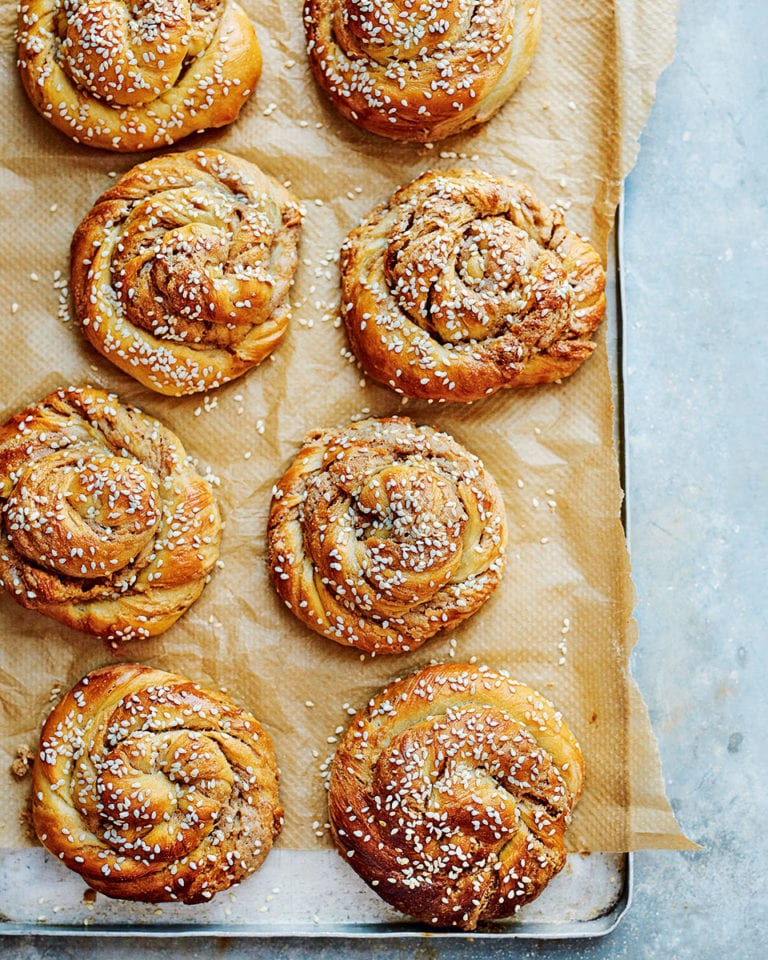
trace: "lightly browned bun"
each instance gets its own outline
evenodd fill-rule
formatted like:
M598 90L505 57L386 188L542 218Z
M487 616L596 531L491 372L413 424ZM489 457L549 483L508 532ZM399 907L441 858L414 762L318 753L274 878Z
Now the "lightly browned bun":
M78 143L119 152L135 152L169 145L195 132L226 125L234 120L253 91L261 73L262 59L253 24L235 0L20 0L17 33L18 68L25 91L36 110L57 129Z
M265 359L281 341L291 316L288 295L296 267L302 212L298 199L254 164L226 152L210 149L167 154L134 166L101 195L74 233L71 250L71 286L76 316L87 339L108 360L149 388L174 397L209 390L244 374Z
M450 629L477 611L498 586L505 566L506 519L500 490L479 459L448 435L403 417L368 418L341 427L312 431L283 477L275 485L268 526L268 559L273 585L288 608L312 630L341 644L376 654L393 654L413 650L440 631Z
M195 471L180 441L168 428L104 391L87 387L70 387L55 392L18 413L0 428L0 584L16 602L74 628L114 641L154 636L168 629L200 595L219 554L221 519L211 486Z
M386 0L304 0L304 20L308 54L315 79L339 112L363 129L391 139L418 142L441 140L487 120L505 103L529 69L539 38L541 26L540 1L520 2L513 0Z
M605 312L605 275L598 253L566 225L560 213L541 202L525 184L477 170L430 171L395 192L388 202L375 208L348 237L341 252L342 313L351 345L366 374L405 396L440 401L475 401L504 388L528 387L569 377L596 348L592 336Z
M33 769L33 826L45 847L94 889L112 898L147 901L205 902L259 868L284 822L278 798L278 772L272 741L256 719L223 694L205 689L181 676L138 664L113 664L90 673L62 698L44 725Z

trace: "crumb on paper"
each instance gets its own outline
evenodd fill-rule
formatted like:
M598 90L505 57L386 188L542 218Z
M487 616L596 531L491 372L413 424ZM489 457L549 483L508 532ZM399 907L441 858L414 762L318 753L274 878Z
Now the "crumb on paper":
M34 754L27 745L23 745L16 749L16 757L10 765L10 769L13 776L16 780L20 780L26 777L30 770Z

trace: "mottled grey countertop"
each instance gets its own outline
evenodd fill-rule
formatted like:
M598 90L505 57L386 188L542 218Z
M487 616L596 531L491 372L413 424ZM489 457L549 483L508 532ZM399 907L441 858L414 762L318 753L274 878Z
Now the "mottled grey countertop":
M626 399L629 523L641 640L632 662L659 740L668 793L683 828L703 846L695 853L652 852L636 854L634 904L616 932L605 939L575 942L442 942L224 941L82 941L77 939L7 938L0 942L0 955L20 958L89 957L122 960L150 957L227 958L379 958L540 957L764 960L768 953L768 891L766 863L768 698L766 495L767 464L765 384L768 380L768 311L762 287L768 272L768 9L766 0L681 0L677 58L662 77L637 164L626 185L624 254Z

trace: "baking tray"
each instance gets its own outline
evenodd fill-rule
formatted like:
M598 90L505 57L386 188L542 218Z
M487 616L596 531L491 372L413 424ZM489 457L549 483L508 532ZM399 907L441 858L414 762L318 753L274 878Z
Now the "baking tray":
M101 895L88 903L84 882L41 848L0 851L0 935L73 935L95 937L325 937L338 938L521 939L569 939L601 937L614 931L629 907L632 893L632 855L607 852L570 856L563 871L553 879L540 897L520 910L516 918L491 924L470 933L437 929L412 921L383 903L332 850L273 850L261 870L235 889L219 894L213 902L191 906L180 904L144 904L111 900ZM606 346L614 390L615 440L624 491L627 473L623 398L622 303L621 269L623 220L619 204L607 270ZM625 498L621 517L628 532Z

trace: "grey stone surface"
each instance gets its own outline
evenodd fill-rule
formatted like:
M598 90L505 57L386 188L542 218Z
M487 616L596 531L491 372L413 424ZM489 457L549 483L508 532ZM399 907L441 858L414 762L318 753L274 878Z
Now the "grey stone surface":
M664 958L668 960L763 960L768 954L768 897L765 862L768 646L765 641L766 501L765 385L768 320L763 285L768 264L768 68L768 4L763 0L682 0L677 57L659 83L657 100L643 138L639 161L627 184L625 211L625 331L630 533L641 639L632 661L658 736L669 795L683 827L703 848L693 853L654 852L637 854L634 905L617 931L607 939L569 943L374 942L345 944L332 941L90 941L11 938L0 944L1 955L28 960L57 957L186 958L388 957L445 958L475 957Z

